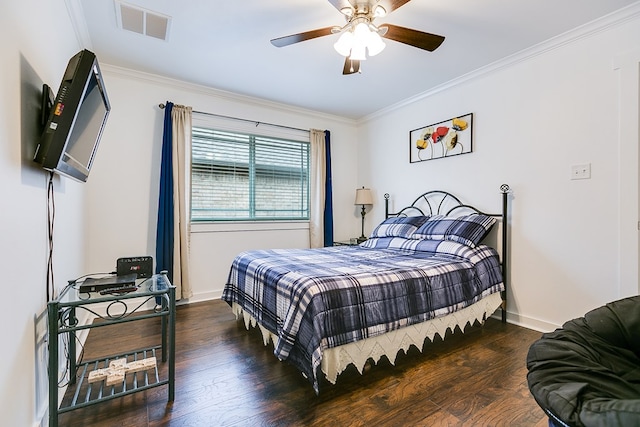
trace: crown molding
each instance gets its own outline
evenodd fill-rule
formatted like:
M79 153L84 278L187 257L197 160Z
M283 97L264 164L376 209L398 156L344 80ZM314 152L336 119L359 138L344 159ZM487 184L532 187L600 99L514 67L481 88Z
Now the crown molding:
M352 126L357 125L356 120L307 109L264 99L235 93L211 87L188 82L168 77L126 68L105 63L100 65L103 72L107 72L131 79L149 83L172 87L176 89L208 96L224 100L235 102L239 102L291 114L312 116L318 118L339 122Z
M629 21L640 17L640 1L633 4L552 38L487 65L418 94L361 118L356 122L360 125L390 113L394 111L454 87L489 74L509 67L583 39L624 24Z
M286 113L301 114L342 123L352 126L356 126L356 120L285 104L254 97L238 94L223 90L153 74L112 65L105 63L100 63L101 70L138 80L163 85L168 85L179 89L193 92L231 101L246 103L266 108L279 110ZM66 7L79 44L83 48L93 50L91 38L87 27L81 0L65 0Z

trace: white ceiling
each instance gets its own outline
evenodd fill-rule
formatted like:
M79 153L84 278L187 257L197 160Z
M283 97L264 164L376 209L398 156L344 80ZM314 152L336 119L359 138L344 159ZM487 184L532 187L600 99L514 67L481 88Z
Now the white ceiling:
M636 8L640 3L636 0L413 0L381 19L376 20L376 24L389 23L445 36L445 41L437 51L429 52L388 40L386 50L362 63L362 74L342 76L343 59L332 47L339 35L331 35L280 48L270 45L270 39L314 29L345 24L344 17L326 0L187 0L123 0L130 4L171 17L168 41L164 41L117 28L115 0L66 0L74 11L74 23L85 47L96 53L100 62L177 79L206 86L354 119L358 119L429 90L473 71L626 7Z

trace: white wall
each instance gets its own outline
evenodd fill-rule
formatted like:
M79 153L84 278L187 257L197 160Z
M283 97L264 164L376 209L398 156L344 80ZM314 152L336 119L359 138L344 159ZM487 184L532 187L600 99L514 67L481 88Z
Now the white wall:
M39 101L42 84L47 83L56 91L69 58L80 50L63 0L26 0L18 2L1 2L0 7L0 98L0 199L0 255L5 302L0 314L2 350L0 354L0 426L31 426L42 418L47 405L46 346L43 339L45 323L35 321L46 310L47 216L46 188L47 174L30 161L40 134L37 123L40 114ZM66 284L66 280L80 274L84 269L84 243L83 185L58 177L55 181L55 202L56 216L54 234L55 249L54 256L55 283L59 289Z
M638 291L638 100L640 19L634 18L599 32L551 43L513 59L511 65L499 67L386 110L360 123L298 110L139 73L134 73L102 64L113 108L89 183L82 185L59 177L55 182L56 217L54 266L57 287L83 273L113 270L118 256L154 254L156 197L163 113L156 106L167 99L203 111L304 128L331 129L332 135L336 240L360 235L359 212L353 205L354 189L364 184L375 190L376 204L367 218L367 233L383 216L382 194L391 192L395 208L413 199L417 192L435 187L450 190L486 210L499 209L498 186L505 181L513 187L510 320L539 329L548 329L607 301ZM30 426L40 421L47 406L42 325L35 320L45 311L46 242L46 175L29 161L37 137L36 120L41 83L48 83L56 89L68 59L80 49L62 0L24 0L20 2L3 2L0 7L1 62L0 105L0 222L2 229L0 255L10 304L1 312L3 350L0 354L0 425ZM195 226L191 244L195 300L217 297L221 292L232 257L240 250L267 246L306 246L306 231L287 224L288 231L261 231L215 226ZM409 130L469 112L474 112L474 153L456 158L409 164L407 147ZM592 180L569 181L570 165L591 162Z
M89 272L112 271L118 257L150 254L155 257L155 242L159 169L161 154L163 111L157 105L167 101L192 106L194 110L306 129L313 128L330 130L332 140L335 230L335 239L346 239L357 234L359 220L353 201L357 180L357 129L354 122L231 94L181 82L101 64L112 110L87 186L89 229L88 240ZM233 257L241 250L268 247L308 247L308 233L305 225L281 223L275 230L268 231L260 224L192 225L191 260L194 295L189 302L220 297Z
M383 192L391 192L395 208L410 202L421 191L440 187L461 195L464 201L478 205L484 210L499 211L499 185L504 182L512 186L509 320L535 329L548 330L603 303L638 292L638 112L638 53L640 18L636 18L600 29L595 26L550 42L446 86L369 118L361 127L359 141L362 158L359 176L361 181L370 183L381 200ZM408 131L468 113L474 112L473 154L408 164ZM570 165L591 163L592 178L588 180L570 180ZM377 204L373 216L382 219L382 205ZM616 64L621 57L625 58L623 71ZM625 121L621 122L621 108L625 109Z

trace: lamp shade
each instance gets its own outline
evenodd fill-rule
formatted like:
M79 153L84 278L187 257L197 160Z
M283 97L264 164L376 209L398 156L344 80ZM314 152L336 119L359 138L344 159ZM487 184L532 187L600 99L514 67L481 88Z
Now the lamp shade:
M362 187L362 188L356 190L356 196L354 204L357 205L371 205L373 204L373 200L371 190L367 188Z

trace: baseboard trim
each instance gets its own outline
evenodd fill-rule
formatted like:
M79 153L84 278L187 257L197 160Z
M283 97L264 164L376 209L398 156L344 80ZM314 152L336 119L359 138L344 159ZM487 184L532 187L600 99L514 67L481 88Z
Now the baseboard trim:
M507 322L515 325L543 333L553 331L562 326L554 324L538 319L532 318L515 313L507 311ZM497 310L492 316L493 318L497 319L501 319L501 311Z
M213 300L220 299L222 295L222 290L218 290L214 291L201 292L193 295L187 300L181 300L180 303L188 304Z

